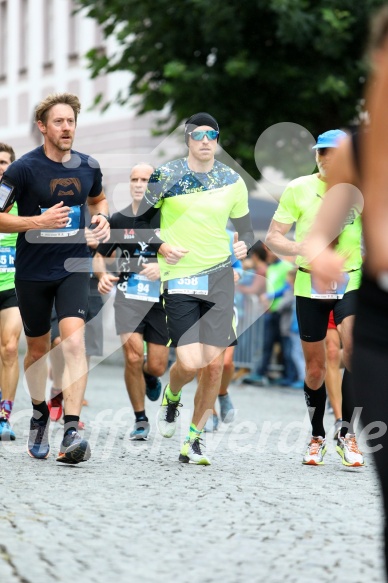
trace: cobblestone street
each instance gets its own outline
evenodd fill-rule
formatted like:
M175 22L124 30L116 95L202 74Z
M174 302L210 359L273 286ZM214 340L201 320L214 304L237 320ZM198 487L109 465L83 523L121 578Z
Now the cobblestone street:
M178 432L172 439L163 439L156 431L155 420L158 404L147 402L147 411L152 423L151 440L141 443L130 443L128 437L133 421L124 386L122 367L99 364L91 371L86 397L90 403L81 413L92 447L92 460L76 467L57 464L55 459L62 432L61 424L52 425L52 454L46 461L30 459L25 451L30 406L27 394L20 381L13 420L17 441L0 444L0 479L2 507L0 518L0 582L5 583L67 582L100 583L155 582L159 581L198 582L328 583L350 580L354 583L381 582L383 578L380 534L382 527L379 489L370 456L366 455L367 467L357 470L345 469L336 451L331 434L324 467L304 467L300 460L309 433L302 390L232 386L230 392L239 414L232 425L222 425L217 433L206 436L207 450L213 464L209 467L179 464L177 460L182 439L187 431L194 394L194 385L184 388ZM326 429L332 428L333 416L326 415Z

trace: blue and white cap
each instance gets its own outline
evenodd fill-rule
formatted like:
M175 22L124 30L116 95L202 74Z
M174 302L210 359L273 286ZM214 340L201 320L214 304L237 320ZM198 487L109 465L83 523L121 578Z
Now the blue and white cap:
M338 147L340 142L348 136L344 131L337 129L333 130L329 130L318 136L317 144L311 149L326 148L334 148Z

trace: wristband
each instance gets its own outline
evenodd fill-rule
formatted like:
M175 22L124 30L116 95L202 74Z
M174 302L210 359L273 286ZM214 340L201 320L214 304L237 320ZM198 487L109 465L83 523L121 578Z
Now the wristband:
M100 212L98 213L97 214L98 217L99 215L104 217L110 225L110 216Z

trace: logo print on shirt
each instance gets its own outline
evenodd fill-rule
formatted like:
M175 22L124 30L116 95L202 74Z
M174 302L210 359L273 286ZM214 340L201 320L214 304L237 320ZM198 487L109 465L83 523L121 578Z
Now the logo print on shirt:
M81 181L77 178L72 177L66 178L54 179L50 181L50 185L51 195L63 196L81 194Z

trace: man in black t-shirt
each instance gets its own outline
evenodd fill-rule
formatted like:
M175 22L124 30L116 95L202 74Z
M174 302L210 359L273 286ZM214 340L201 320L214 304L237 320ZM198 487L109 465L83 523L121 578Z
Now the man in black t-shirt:
M160 272L155 251L150 250L148 244L137 237L134 230L135 217L147 186L149 178L153 171L153 167L147 164L139 164L133 167L130 176L130 191L133 202L125 209L112 215L111 222L111 239L109 243L99 245L94 260L95 271L100 279L98 288L101 293L109 293L117 281L117 288L114 306L116 330L121 339L125 360L125 381L127 390L135 415L135 424L130 434L130 440L144 440L148 437L150 426L145 410L145 394L152 401L158 400L161 390L161 384L158 378L165 372L168 360L168 350L167 346L169 339L166 322L166 316L160 298ZM117 247L122 251L119 260L119 277L105 270L105 257L114 257ZM159 227L159 214L153 220L152 226L156 231ZM144 364L144 341L147 341L147 360Z
M24 155L10 166L1 179L0 190L12 194L0 218L0 232L19 232L16 249L15 285L27 342L27 352L24 365L33 407L28 444L29 456L39 459L47 458L50 450L48 437L49 413L45 397L47 373L46 361L50 346L50 320L52 307L55 300L66 366L64 387L65 413L64 435L57 461L75 464L90 458L90 446L77 432L80 411L84 393L87 373L84 340L84 321L87 310L89 285L89 255L83 231L85 226L85 204L88 205L92 223L96 225L93 233L101 242L109 237L108 205L102 189L102 176L98 163L88 156L71 149L74 138L80 103L75 95L65 93L50 95L36 107L35 119L44 139L44 145ZM8 213L15 199L18 204L19 216L13 216Z

